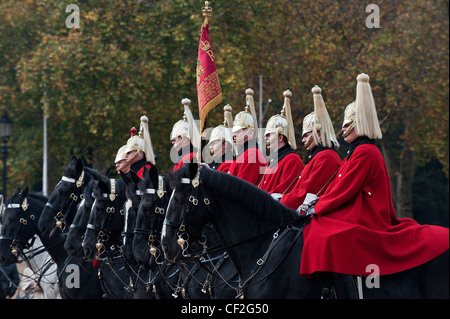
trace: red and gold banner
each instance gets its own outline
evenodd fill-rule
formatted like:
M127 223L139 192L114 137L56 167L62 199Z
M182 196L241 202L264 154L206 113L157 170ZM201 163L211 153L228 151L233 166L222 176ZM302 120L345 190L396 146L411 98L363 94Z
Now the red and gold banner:
M222 93L217 70L216 68L215 59L209 39L209 27L208 20L206 19L202 26L201 36L199 44L197 67L196 71L197 77L197 86L200 121L200 132L202 134L207 113L222 101Z

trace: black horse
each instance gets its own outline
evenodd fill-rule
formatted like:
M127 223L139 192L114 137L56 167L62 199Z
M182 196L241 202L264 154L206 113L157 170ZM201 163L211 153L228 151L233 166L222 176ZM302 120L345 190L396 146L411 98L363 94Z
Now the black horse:
M64 247L67 252L69 256L76 258L85 258L84 250L82 245L86 229L89 219L91 210L94 200L92 195L93 187L97 184L97 180L91 180L85 188L83 192L83 198L78 207L78 209L68 231L65 242Z
M146 291L150 291L154 298L163 299L178 297L181 289L178 286L180 271L178 265L167 262L164 258L160 246L159 240L163 221L171 193L171 189L168 188L168 182L167 178L158 175L157 167L153 166L150 170L144 168L142 181L139 185L139 191L142 195L137 212L133 243L133 254L138 263L143 267L141 278L146 280L138 281L138 288L142 289L145 287Z
M125 191L125 183L121 180L110 179L105 176L101 175L96 185L93 189L94 202L91 211L86 231L85 230L83 245L86 259L90 261L97 260L100 268L99 273L103 289L108 296L112 298L123 299L128 299L132 298L132 287L130 284L130 278L125 262L121 253L122 243L122 239L121 234L124 228L124 206L126 198Z
M135 265L137 264L134 258L132 244L133 244L134 230L135 226L138 207L141 200L142 194L139 190L139 185L143 182L134 172L130 170L129 176L120 172L122 179L126 183L125 193L127 200L125 206L125 224L124 229L122 233L123 241L122 253L125 259L129 265Z
M238 296L252 298L321 298L331 285L330 276L307 279L299 275L303 243L302 228L310 218L298 215L292 210L288 209L273 199L270 195L254 186L233 176L203 168L199 170L197 165L193 164L182 168L173 174L174 191L167 213L162 236L162 244L166 259L177 260L182 258L181 244L188 234L191 239L208 222L214 224L229 254L239 273L240 280ZM380 277L381 286L377 290L362 284L364 298L448 298L449 257L448 251L435 259L421 266L398 273ZM205 209L199 209L203 206L210 207Z
M173 289L171 295L180 295L184 298L232 298L234 290L225 283L231 283L237 272L227 257L219 247L220 242L213 228L208 226L203 229L200 242L193 242L190 248L194 251L201 251L208 245L216 246L216 252L199 259L186 258L181 262L173 265L164 259L160 244L161 231L170 196L172 192L166 176L159 176L156 170L144 171L143 184L140 189L143 195L138 211L133 248L136 258L142 263L149 266L153 273L162 276L161 265L165 265L167 272L171 269L180 269L176 286L173 278L171 283L165 283Z
M60 182L56 185L45 206L38 225L42 234L46 237L58 237L59 234L66 233L75 216L78 204L80 203L83 196L83 191L86 185L94 178L98 178L99 172L84 166L82 159L73 156L68 165L63 171L63 175Z
M149 268L139 264L134 256L133 244L135 232L137 213L141 200L143 194L145 193L142 186L144 182L134 171L130 170L129 174L120 173L123 180L127 186L125 191L127 199L125 207L125 225L123 233L122 231L123 241L122 253L127 265L128 270L133 283L133 299L152 299L156 297L148 282L152 281L152 274ZM155 172L156 168L153 164L151 170ZM144 169L148 171L145 167Z
M82 259L75 259L69 258L63 247L64 239L62 238L49 239L41 234L37 226L40 218L41 213L47 201L46 197L33 194L28 194L28 187L22 192L18 188L6 202L6 207L3 214L0 247L0 263L7 264L17 262L17 257L21 252L22 249L29 246L35 235L38 235L45 248L53 259L57 266L60 293L63 299L92 299L101 297L101 289L93 268Z

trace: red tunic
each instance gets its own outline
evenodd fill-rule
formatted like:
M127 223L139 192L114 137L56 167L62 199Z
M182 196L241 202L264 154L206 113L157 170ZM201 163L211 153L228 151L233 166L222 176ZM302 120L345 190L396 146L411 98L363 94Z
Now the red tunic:
M437 226L421 225L411 219L405 218L397 219L393 205L389 176L381 153L374 144L364 144L357 147L349 159L345 158L337 176L315 206L316 215L304 229L304 245L300 273L306 277L317 271L323 271L365 276L370 274L371 270L366 271L366 267L371 264L377 264L381 275L391 274L415 267L429 261L449 249L449 229Z
M300 176L292 190L281 198L280 202L289 208L296 209L303 203L307 193L317 194L320 190L319 196L325 193L327 187L331 184L331 180L339 168L342 161L335 150L327 148L322 148L319 152L315 154L305 166Z
M263 174L266 163L263 153L257 148L251 147L243 151L229 167L228 173L232 175L247 181L257 186Z
M226 173L228 173L230 169L230 167L233 162L232 160L227 160L227 161L220 163L216 169L214 170L219 171Z
M271 163L276 159L271 159L267 164L262 178L258 186L261 189L266 191L271 194L274 193L285 194L295 185L295 181L302 171L304 167L303 163L299 155L294 152L288 145L288 150L283 152L278 152L278 163L272 166Z
M174 166L173 171L175 171L183 167L184 164L187 163L193 162L193 158L196 156L196 152L191 152L187 154L186 154L183 156L181 158Z

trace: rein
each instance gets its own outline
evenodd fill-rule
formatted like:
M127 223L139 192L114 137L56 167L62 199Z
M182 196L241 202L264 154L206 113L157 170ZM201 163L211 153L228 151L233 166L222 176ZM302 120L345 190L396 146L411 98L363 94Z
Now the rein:
M28 221L26 218L20 217L18 226L13 236L1 235L0 240L11 240L11 253L15 256L21 256L26 263L33 258L44 252L48 251L50 249L59 245L66 240L62 238L51 245L46 247L43 245L40 247L33 250L30 250L31 254L27 255L23 250L24 248L28 249L32 247L36 238L34 235L29 241L24 241L22 237L22 232L24 227L28 225ZM6 206L7 209L21 209L24 214L29 209L29 205L26 197L21 204L17 203L11 203ZM37 226L36 216L30 212L28 216L36 230L38 230L38 224Z
M285 254L279 261L277 265L263 278L251 284L253 285L258 283L270 276L278 267L292 248L299 237L302 233L304 228L312 217L308 215L296 215L294 219L235 243L227 245L219 244L214 247L208 249L205 243L200 242L201 236L186 223L186 218L189 214L199 203L198 196L202 191L205 194L201 201L206 205L209 214L212 215L214 203L207 197L203 187L199 180L199 172L198 170L194 179L184 178L180 179L182 184L192 184L192 191L187 204L184 209L182 222L178 222L167 219L164 220L164 225L178 228L177 234L178 238L177 242L181 249L184 257L191 257L198 261L198 265L202 266L201 260L206 256L210 261L209 254L221 251L225 251L229 249L243 244L247 242L268 234L273 233L272 240L263 256L257 260L256 264L248 278L243 281L239 278L239 285L237 288L228 283L220 274L216 275L208 269L204 267L210 274L224 281L230 287L236 290L237 294L236 298L244 299L244 289L250 286L250 281L252 281L266 263L272 251L277 245L286 235L289 231L298 231L290 247ZM203 252L192 254L186 254L188 247L189 234L189 233L198 239L203 248ZM304 222L301 227L295 227L291 225L300 221ZM283 229L282 234L278 233Z
M67 200L61 209L56 208L53 203L47 202L45 206L51 209L56 213L54 219L56 222L56 226L61 229L62 232L65 229L67 216L66 211L70 209L73 205L77 205L79 199L83 199L83 193L84 178L85 174L84 169L77 180L64 176L63 175L60 182L66 182L70 183L75 184L76 187ZM63 236L68 234L62 233Z
M90 223L88 223L86 227L86 231L91 230L97 233L97 242L95 246L99 253L98 256L106 252L105 243L110 240L110 235L112 235L112 231L108 229L108 226L111 221L116 209L114 206L108 206L105 210L107 217L104 221L102 226L100 227ZM117 195L115 192L115 180L110 178L110 190L111 190L109 194L105 193L101 193L101 198L95 198L92 208L96 207L97 200L105 199L109 199L112 204L117 197ZM118 250L122 246L113 244L110 248L110 250L115 250L117 245ZM126 213L121 209L119 212L122 216Z
M245 239L235 243L227 245L219 244L215 246L213 250L203 251L202 253L193 256L189 255L185 255L185 257L190 257L199 258L203 255L208 254L215 252L226 250L230 248L238 246L257 238L280 230L302 220L309 220L312 216L300 215L296 215L294 219L274 227ZM194 230L188 224L187 226L183 217L182 222L178 222L169 220L166 218L164 221L164 225L174 227L179 229L179 232L189 232L197 238L202 236ZM185 217L194 207L198 205L199 200L196 198L199 192L197 186L199 185L193 187L193 191L189 198L189 201L185 208L184 213ZM213 210L211 206L212 201L205 196L202 201L207 207L210 214ZM187 178L183 178L181 182L184 184L193 184L196 182ZM179 244L181 247L181 240ZM186 233L187 237L190 236Z

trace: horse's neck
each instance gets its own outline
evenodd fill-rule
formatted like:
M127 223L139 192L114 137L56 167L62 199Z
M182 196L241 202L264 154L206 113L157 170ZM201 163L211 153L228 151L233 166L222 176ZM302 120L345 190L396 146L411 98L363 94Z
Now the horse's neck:
M44 238L41 234L38 234L39 237L47 251L58 267L59 269L63 266L66 259L68 255L63 246L63 242L61 242L61 238L60 237L53 239Z
M217 206L221 208L213 212L213 223L232 261L242 278L248 278L256 263L266 253L274 234L277 229L273 229L277 226L258 217L257 213L253 212L249 212L243 207L235 203L231 208L226 202L220 203L220 199Z

